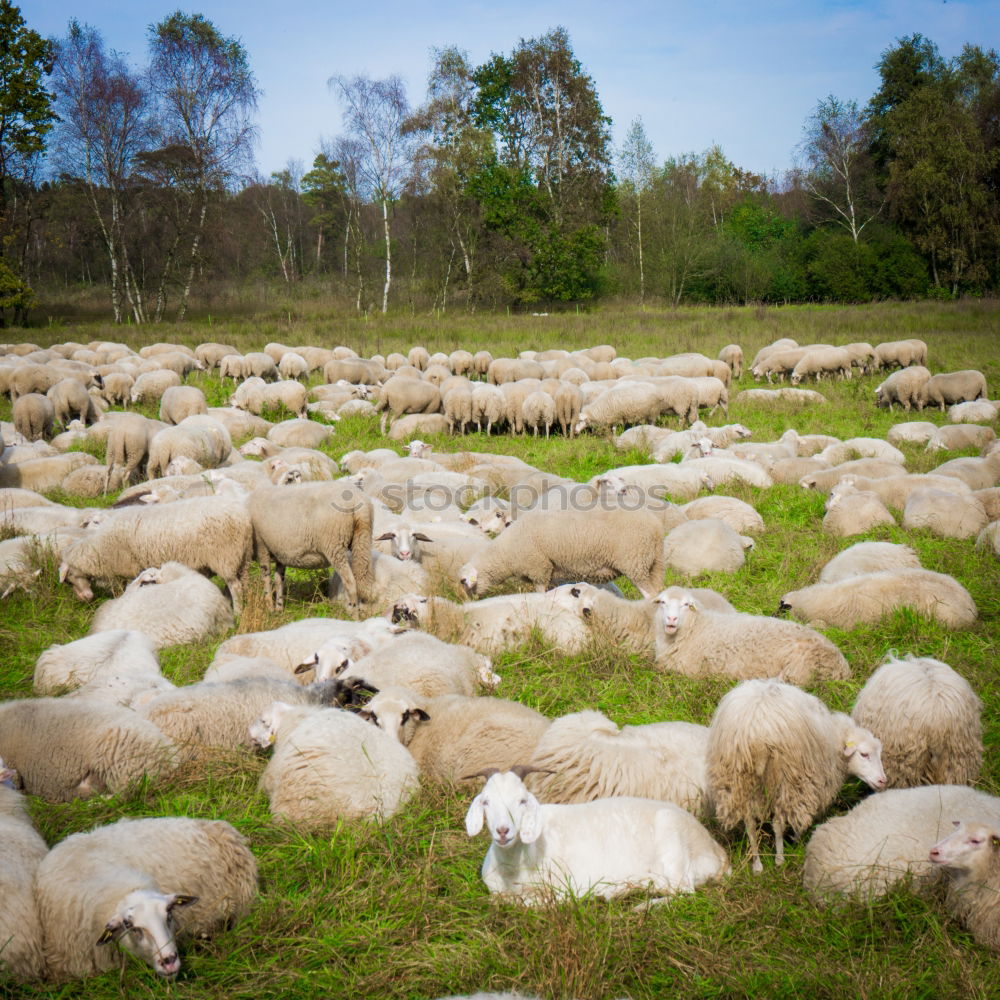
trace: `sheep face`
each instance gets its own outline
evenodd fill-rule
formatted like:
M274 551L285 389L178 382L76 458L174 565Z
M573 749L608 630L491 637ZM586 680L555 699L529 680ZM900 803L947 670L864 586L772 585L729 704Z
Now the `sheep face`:
M887 781L882 765L881 758L882 743L879 739L866 730L859 727L852 727L845 738L843 752L848 762L848 772L857 777L877 791L885 788Z
M402 744L408 745L413 735L412 726L407 730L407 723L412 721L416 723L430 721L429 713L414 704L408 695L387 690L375 694L369 701L365 709L357 714L376 725Z
M668 588L657 596L653 601L657 605L656 616L660 627L666 636L676 635L680 631L689 615L697 612L697 604L694 598L690 593L679 588Z
M62 584L67 582L72 586L76 599L86 602L93 600L94 595L88 576L64 562L60 565L59 580Z
M403 596L394 603L390 613L390 621L394 624L406 624L418 627L426 615L428 600L424 595L408 594Z
M508 848L520 841L527 844L536 841L542 832L540 805L538 801L514 772L506 771L491 775L482 791L472 802L465 817L466 833L471 837L479 833L485 823L494 843L501 848Z
M157 974L165 978L175 976L181 967L174 936L174 910L197 902L197 897L172 893L166 894L153 890L145 889L131 892L124 897L109 920L97 944L117 942L128 951L151 966Z
M487 513L470 516L464 514L462 518L472 525L477 527L489 537L494 537L511 524L510 514L500 509L495 509Z
M262 713L248 728L248 737L251 743L261 749L265 749L273 745L282 720L287 712L294 707L282 701L276 701L266 708Z
M413 439L407 446L407 452L409 457L418 458L427 458L431 453L432 449L430 445L418 439Z
M391 549L393 557L401 561L419 561L420 553L420 542L430 543L434 540L420 532L413 532L408 525L400 525L393 529L377 537L375 541L392 541Z
M468 593L473 596L476 596L479 579L478 571L474 564L470 562L463 565L460 570L459 575L459 580Z
M930 861L938 866L976 875L987 870L994 858L1000 856L1000 832L985 823L954 821L954 832L933 846L929 853Z

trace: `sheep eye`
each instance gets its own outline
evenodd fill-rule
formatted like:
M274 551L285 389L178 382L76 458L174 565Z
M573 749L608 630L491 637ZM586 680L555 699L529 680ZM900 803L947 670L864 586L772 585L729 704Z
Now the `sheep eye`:
M342 674L346 668L347 664L346 663L342 663L335 668L334 675L338 676Z
M861 751L860 756L865 759L869 759L870 757L870 753L868 752Z

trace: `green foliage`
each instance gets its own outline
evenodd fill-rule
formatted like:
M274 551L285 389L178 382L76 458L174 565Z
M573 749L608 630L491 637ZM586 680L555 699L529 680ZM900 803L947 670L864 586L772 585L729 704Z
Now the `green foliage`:
M34 306L36 299L35 294L25 281L14 273L5 259L0 256L0 328L7 326L8 316L16 324L23 323L30 309Z

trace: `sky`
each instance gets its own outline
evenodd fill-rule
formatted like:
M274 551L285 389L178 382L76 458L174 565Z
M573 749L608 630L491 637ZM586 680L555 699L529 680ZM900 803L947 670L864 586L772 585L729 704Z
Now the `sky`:
M222 34L242 40L260 86L258 167L265 176L297 159L308 169L323 140L341 132L341 109L327 82L332 75L402 76L412 106L423 103L433 49L456 44L478 65L494 52L509 53L522 38L534 38L560 24L568 30L576 57L594 81L617 144L639 116L658 160L719 145L737 167L774 177L793 165L805 120L827 94L864 104L877 88L879 56L899 38L918 32L935 42L944 58L957 55L966 42L1000 49L1000 0L579 0L575 2L448 0L381 0L375 4L292 0L204 0L179 7L208 17ZM20 0L27 25L45 36L64 37L70 17L99 29L107 47L128 55L136 66L146 63L148 26L172 12L179 4L126 0Z

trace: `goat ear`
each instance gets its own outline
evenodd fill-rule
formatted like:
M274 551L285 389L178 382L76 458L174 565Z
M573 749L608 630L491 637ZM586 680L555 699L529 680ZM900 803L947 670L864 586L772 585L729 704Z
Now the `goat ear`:
M527 844L536 841L542 832L542 819L538 800L529 793L521 818L519 828L519 836L522 842Z
M465 818L465 824L467 835L471 837L477 835L481 830L485 822L485 810L482 804L482 794L475 797L470 805Z

